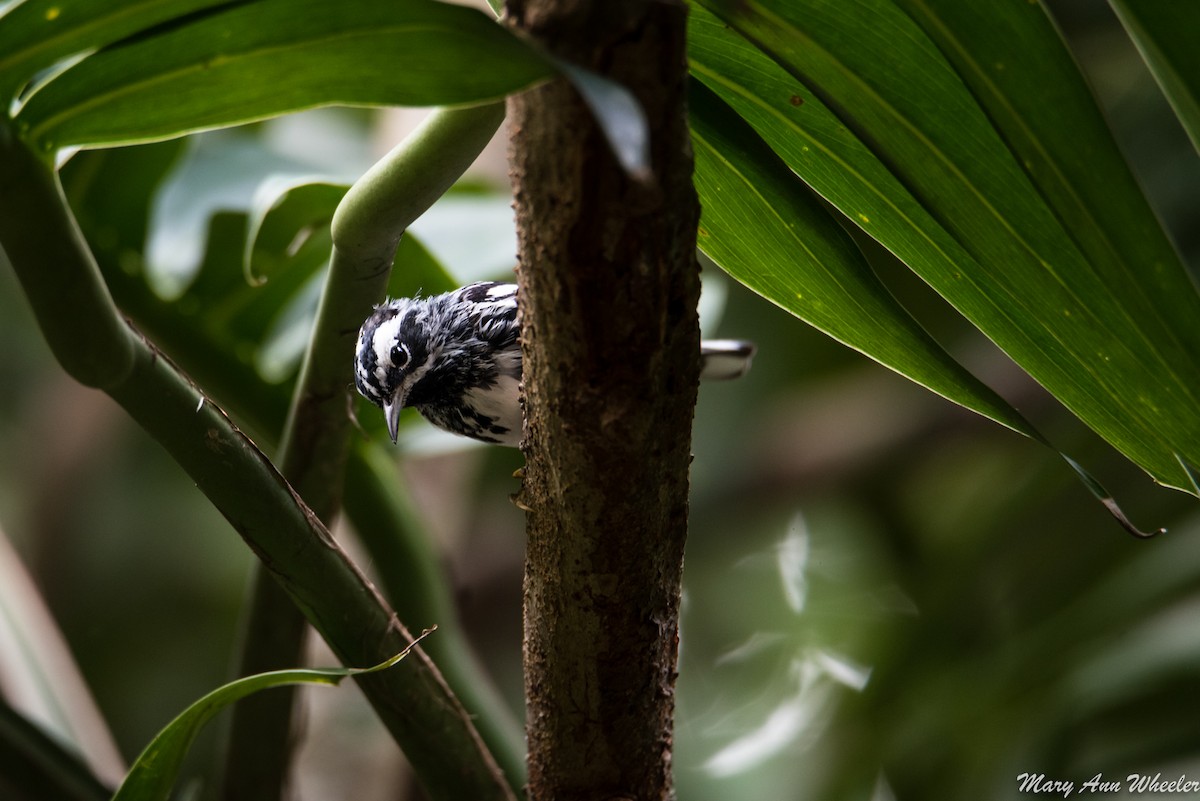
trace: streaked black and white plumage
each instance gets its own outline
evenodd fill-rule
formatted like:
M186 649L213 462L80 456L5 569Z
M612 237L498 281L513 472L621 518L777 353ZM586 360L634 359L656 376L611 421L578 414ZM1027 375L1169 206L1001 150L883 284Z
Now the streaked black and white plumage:
M355 362L355 382L358 392L384 411L390 436L395 442L401 408L414 407L429 421L442 429L486 442L517 446L522 436L522 410L520 402L521 355L518 333L516 284L483 281L428 298L405 298L390 300L376 307L360 329ZM755 350L753 344L732 339L702 342L702 379L731 379L746 372Z

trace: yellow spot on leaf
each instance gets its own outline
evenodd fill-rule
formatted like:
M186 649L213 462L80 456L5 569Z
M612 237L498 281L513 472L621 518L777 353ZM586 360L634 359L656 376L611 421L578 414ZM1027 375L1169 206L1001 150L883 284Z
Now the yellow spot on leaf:
M860 221L864 223L870 223L870 218L865 214L860 212L857 216Z
M56 19L60 16L61 10L58 6L52 6L45 11L45 19L48 21L52 21Z

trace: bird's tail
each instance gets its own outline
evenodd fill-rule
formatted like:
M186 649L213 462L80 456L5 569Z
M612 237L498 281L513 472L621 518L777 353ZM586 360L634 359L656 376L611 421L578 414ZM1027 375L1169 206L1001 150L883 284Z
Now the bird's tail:
M707 340L701 342L702 362L700 380L729 380L739 378L747 372L757 348L753 343L742 340Z

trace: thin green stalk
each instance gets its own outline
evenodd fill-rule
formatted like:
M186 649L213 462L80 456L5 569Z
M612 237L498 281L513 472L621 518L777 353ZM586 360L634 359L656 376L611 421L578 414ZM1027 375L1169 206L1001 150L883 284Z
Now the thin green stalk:
M404 230L457 180L490 139L504 117L502 103L461 109L440 109L357 182L340 204L332 225L334 247L330 267L308 349L294 393L277 460L284 477L327 525L337 516L351 428L349 388L352 384L352 359L358 327L384 293L396 249ZM247 699L234 712L225 764L223 797L228 801L282 798L293 742L292 727L295 687ZM305 630L301 617L284 592L264 577L261 566L256 572L244 633L240 671L243 676L300 664Z
M437 622L437 633L421 643L465 706L474 715L475 726L514 787L523 787L526 780L524 734L519 720L497 690L459 626L455 606L431 542L415 514L405 488L396 482L396 472L382 445L364 441L353 448L346 470L345 499L347 512L372 560L385 594L415 628Z
M268 693L258 693L242 699L232 709L221 774L221 798L227 801L285 799L292 753L300 738L299 724L294 715L297 686L283 685ZM237 670L239 678L302 665L306 633L305 619L287 593L261 564L256 564L252 571L240 637L240 660Z
M380 577L381 588L401 618L420 628L436 620L438 632L421 643L465 706L474 716L479 732L514 785L524 782L524 734L464 636L439 560L423 526L412 511L403 487L397 482L394 467L380 447L364 442L352 448L348 464L344 500L346 511ZM275 385L266 385L250 364L224 360L208 340L176 325L172 304L151 293L141 278L116 270L106 274L123 311L206 389L207 393L242 423L262 432L255 440L269 450L276 446L278 424L287 402Z
M112 301L79 229L67 207L51 169L21 143L7 123L0 118L0 158L4 159L0 175L0 240L30 302L41 331L63 368L81 384L104 390L127 379L134 362L134 347L123 322L117 313L97 315L88 329L81 330L71 312L76 309L111 309ZM47 218L31 220L26 228L21 221L31 218L24 200L32 196L45 200ZM79 280L64 280L63 274L49 265L70 265L81 275ZM34 236L40 229L55 235Z
M240 534L346 666L374 665L406 647L413 640L391 609L262 453L156 348L126 324L111 301L96 264L66 204L52 168L0 121L0 239L56 358L75 379L104 389L159 441ZM360 685L428 790L434 798L516 799L514 794L465 711L429 658L419 649L395 669L362 677Z
M524 780L524 735L465 638L438 557L420 520L415 515L403 487L397 481L393 464L380 446L361 441L349 454L343 504L378 574L384 594L401 618L420 628L436 620L438 632L421 643L465 706L475 717L480 733L515 786ZM118 295L124 311L190 374L202 377L207 392L240 421L246 421L265 432L259 442L268 449L275 446L272 421L284 417L283 403L273 386L265 386L252 367L239 362L228 363L224 370L217 369L219 358L208 343L171 324L170 305L148 291L140 278L129 278ZM119 282L125 274L115 273L110 280Z

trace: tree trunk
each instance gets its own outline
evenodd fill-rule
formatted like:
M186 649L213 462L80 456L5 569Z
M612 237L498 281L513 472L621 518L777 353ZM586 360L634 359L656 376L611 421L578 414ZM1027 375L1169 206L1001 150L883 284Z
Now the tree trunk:
M652 180L635 180L618 167L591 115L570 85L560 80L509 101L509 118L514 130L511 157L518 226L527 468L518 502L528 510L525 585L525 675L531 800L672 799L671 760L680 583L686 527L691 428L699 366L697 315L699 280L695 251L699 206L691 183L692 159L686 116L685 4L678 2L580 0L508 0L509 20L563 59L629 87L646 110L651 132Z

